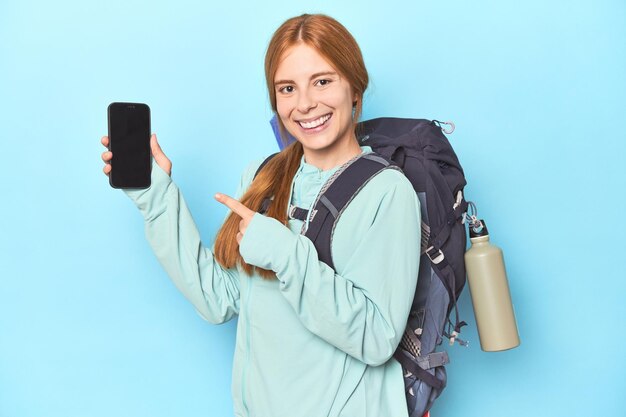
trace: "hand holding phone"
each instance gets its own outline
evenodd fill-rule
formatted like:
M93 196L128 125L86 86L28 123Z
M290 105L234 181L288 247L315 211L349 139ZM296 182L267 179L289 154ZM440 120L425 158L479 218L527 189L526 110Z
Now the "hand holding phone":
M169 175L171 175L172 164L168 157L164 153L158 142L156 134L152 134L150 140L151 152L157 164ZM101 154L102 159L105 163L103 170L105 175L109 176L112 169L110 162L112 158L112 152L107 150ZM108 150L109 143L109 136L103 136L101 142Z
M102 153L102 159L105 164L103 170L105 175L109 176L109 183L116 188L144 188L150 186L150 165L146 166L145 156L141 152L133 153L131 148L130 154L126 152L126 162L128 162L130 156L131 169L142 171L145 179L146 174L148 180L144 182L143 186L137 186L132 183L130 187L123 177L121 183L118 175L112 175L114 165L117 168L121 166L120 160L114 159L112 150L116 150L116 155L119 147L111 146L111 138L108 136L103 136L101 142L109 150ZM156 163L170 176L172 169L172 163L162 150L155 134L148 138L148 147ZM113 131L111 124L111 106L109 106L109 135ZM133 105L133 103L112 103L112 105ZM113 115L114 122L120 123L118 115ZM137 166L133 167L133 159L139 159ZM134 145L145 146L144 142L140 141ZM149 122L146 130L148 136L150 129ZM132 113L126 117L133 117L138 115ZM118 139L124 141L124 134ZM123 145L119 150L124 154ZM149 155L147 159L149 165Z

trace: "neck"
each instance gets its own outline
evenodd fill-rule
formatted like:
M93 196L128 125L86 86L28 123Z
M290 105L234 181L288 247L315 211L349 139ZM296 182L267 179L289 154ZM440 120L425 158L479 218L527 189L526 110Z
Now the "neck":
M333 168L346 162L358 155L362 153L362 151L356 139L355 138L344 143L337 143L335 147L324 149L314 150L304 148L304 154L305 162L323 171Z

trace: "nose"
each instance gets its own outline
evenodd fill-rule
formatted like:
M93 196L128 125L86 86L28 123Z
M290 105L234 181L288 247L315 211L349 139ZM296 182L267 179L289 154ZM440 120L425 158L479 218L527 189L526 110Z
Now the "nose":
M302 90L298 97L297 108L300 113L308 113L310 110L316 108L317 104L314 98L308 89L306 90Z

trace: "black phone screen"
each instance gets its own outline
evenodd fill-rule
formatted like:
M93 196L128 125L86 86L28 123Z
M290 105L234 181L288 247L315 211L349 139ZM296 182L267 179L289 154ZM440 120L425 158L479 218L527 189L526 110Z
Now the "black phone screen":
M146 104L138 103L111 103L108 108L109 149L112 153L111 170L109 177L110 185L115 188L146 188L150 186L151 168L150 136L151 132L150 123L150 109Z

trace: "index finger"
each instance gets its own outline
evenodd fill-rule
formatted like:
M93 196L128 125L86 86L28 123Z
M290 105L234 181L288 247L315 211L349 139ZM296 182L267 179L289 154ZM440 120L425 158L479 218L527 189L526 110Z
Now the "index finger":
M101 138L101 142L104 146L108 147L109 140L108 136L104 136Z
M251 218L255 212L247 207L237 200L231 197L220 193L215 194L215 199L219 202L225 205L236 214L240 216L243 219Z

